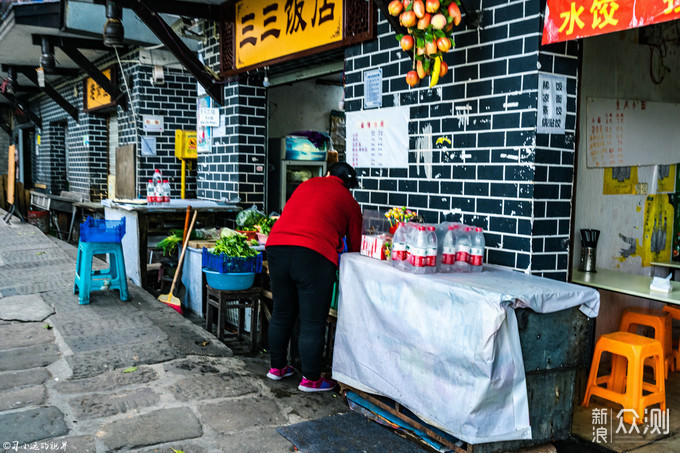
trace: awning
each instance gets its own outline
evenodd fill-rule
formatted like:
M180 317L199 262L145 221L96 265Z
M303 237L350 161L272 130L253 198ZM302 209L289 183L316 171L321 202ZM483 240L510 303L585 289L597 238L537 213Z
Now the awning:
M641 27L653 24L680 19L680 0L591 0L587 1L579 0L575 1L567 0L547 0L545 15L542 44L547 44L587 37L623 30Z

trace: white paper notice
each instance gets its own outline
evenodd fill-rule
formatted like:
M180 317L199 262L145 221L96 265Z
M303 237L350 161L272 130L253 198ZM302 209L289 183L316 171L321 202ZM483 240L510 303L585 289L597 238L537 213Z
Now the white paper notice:
M567 81L565 76L560 76L539 74L539 81L538 118L537 133L565 134L565 126L567 105Z
M408 132L409 106L384 108L367 111L347 112L346 117L347 139L347 162L356 167L403 168L408 167L408 157L409 143Z

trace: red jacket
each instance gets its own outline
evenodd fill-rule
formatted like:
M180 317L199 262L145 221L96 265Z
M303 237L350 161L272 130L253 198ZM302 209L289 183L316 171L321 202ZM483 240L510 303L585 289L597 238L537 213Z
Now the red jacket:
M338 266L338 252L343 250L342 238L346 236L348 251L357 252L360 248L362 221L362 213L359 205L350 192L343 184L341 179L335 176L312 178L298 186L286 204L280 217L273 226L267 241L267 246L288 245L305 247L318 252Z

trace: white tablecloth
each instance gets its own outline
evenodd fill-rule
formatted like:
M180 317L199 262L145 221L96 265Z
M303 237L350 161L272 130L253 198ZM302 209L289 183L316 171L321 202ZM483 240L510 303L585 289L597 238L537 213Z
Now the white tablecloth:
M333 378L360 390L389 397L403 405L427 422L468 443L478 443L531 438L525 377L518 329L513 307L528 307L537 312L547 313L577 306L589 317L596 317L599 309L599 293L594 289L488 266L481 273L416 275L397 270L386 263L354 253L342 255L340 266L340 290L333 365Z

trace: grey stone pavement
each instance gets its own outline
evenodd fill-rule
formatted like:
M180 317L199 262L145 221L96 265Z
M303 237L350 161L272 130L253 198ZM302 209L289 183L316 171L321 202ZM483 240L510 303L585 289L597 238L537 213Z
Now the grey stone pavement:
M81 305L72 290L77 248L44 234L34 226L13 220L9 226L0 220L0 452L27 451L107 452L112 451L157 452L294 452L292 444L276 432L277 427L349 411L345 401L335 392L308 394L297 391L300 374L276 383L265 377L268 366L267 356L235 357L231 349L200 327L134 285L129 285L131 300L121 303L117 291L92 292L90 305Z

